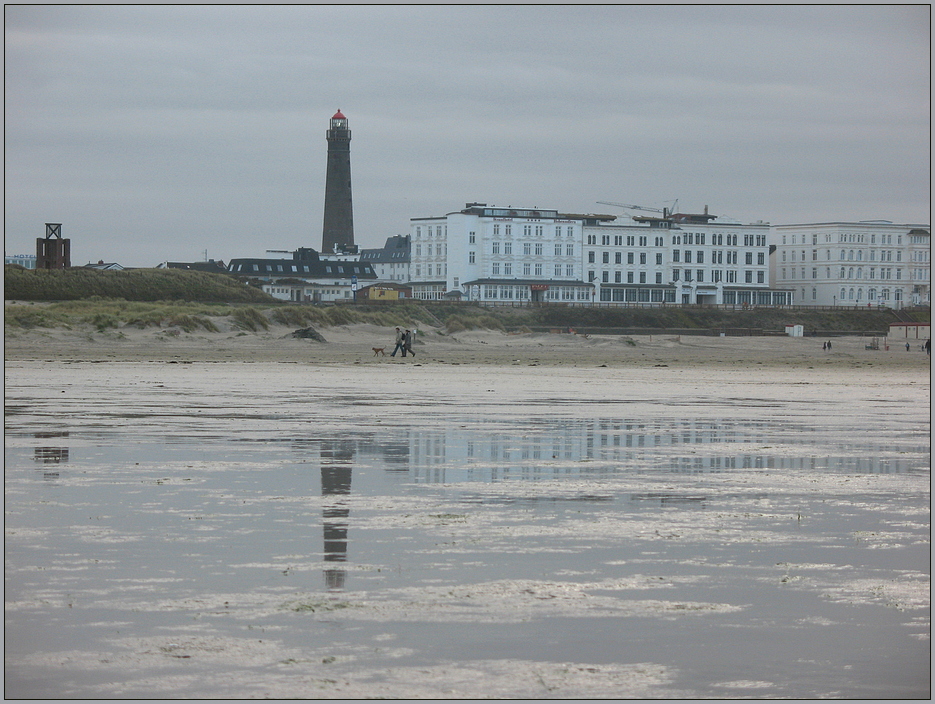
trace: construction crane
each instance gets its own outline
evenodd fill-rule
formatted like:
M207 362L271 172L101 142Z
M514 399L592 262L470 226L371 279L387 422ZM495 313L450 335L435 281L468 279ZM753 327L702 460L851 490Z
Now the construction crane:
M650 212L664 213L669 212L664 209L663 210L635 205L615 202L598 201L597 203L615 206L633 210L647 211Z

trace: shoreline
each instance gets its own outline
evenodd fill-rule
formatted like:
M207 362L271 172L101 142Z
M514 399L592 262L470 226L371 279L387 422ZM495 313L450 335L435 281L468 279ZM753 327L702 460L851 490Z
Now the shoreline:
M490 330L472 330L449 334L433 328L419 329L414 345L415 357L392 357L394 328L363 324L317 328L325 342L294 337L295 328L278 325L259 333L230 330L215 333L129 327L101 332L88 328L84 330L50 329L6 330L4 343L5 361L172 362L247 362L328 364L447 364L605 367L648 367L661 366L738 369L756 366L824 369L829 367L882 368L929 375L930 359L920 348L922 341L910 341L910 350L906 352L904 340L886 346L886 338L877 338L880 349L867 349L875 338L856 336L831 338L832 350L822 349L827 338L770 336L720 337L701 335L580 335L565 333L507 333Z

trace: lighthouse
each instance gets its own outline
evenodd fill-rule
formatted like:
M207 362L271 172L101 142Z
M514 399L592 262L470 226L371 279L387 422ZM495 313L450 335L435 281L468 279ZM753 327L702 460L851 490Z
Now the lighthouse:
M353 220L350 161L350 145L351 135L346 118L339 109L330 120L330 126L326 134L328 149L323 223L322 254L334 253L337 249L354 245Z

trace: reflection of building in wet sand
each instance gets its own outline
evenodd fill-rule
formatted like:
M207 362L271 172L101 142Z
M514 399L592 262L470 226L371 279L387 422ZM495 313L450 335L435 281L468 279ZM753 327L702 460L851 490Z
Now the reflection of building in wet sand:
M34 448L34 460L43 465L69 463L70 451L68 447L52 446L47 446L38 446ZM40 439L59 438L65 438L69 437L69 431L39 431L34 433L35 437ZM59 477L59 473L51 471L44 471L44 478L49 479L55 479Z
M317 454L320 462L323 530L323 560L330 563L345 563L348 559L348 534L352 470L372 468L398 476L403 482L436 483L472 481L541 480L570 476L592 477L620 472L712 473L748 469L781 470L823 470L851 473L898 473L927 468L929 452L928 445L889 445L859 441L838 442L839 453L828 453L828 430L780 422L688 421L591 419L518 424L514 432L502 425L468 424L425 430L412 428L388 429L350 439L293 440L294 447L307 456ZM346 570L336 566L323 572L327 588L337 590L345 587ZM356 493L370 493L377 473L364 471L359 474ZM704 498L639 495L639 500L700 501Z
M321 488L322 496L327 498L323 507L323 553L325 562L345 562L347 558L347 538L349 511L346 498L350 496L354 450L353 444L345 442L325 442L321 443L320 453L321 461ZM342 569L329 569L324 572L327 589L343 589L347 572Z
M764 422L591 420L570 421L547 428L528 426L513 432L464 427L410 432L410 471L416 482L493 481L505 479L544 479L567 475L589 475L619 471L664 470L680 473L713 472L737 469L815 469L867 473L896 473L913 469L913 461L895 456L901 450L926 454L928 449L873 445L840 445L841 455L818 455L791 451L789 446L813 444L818 438L807 428Z

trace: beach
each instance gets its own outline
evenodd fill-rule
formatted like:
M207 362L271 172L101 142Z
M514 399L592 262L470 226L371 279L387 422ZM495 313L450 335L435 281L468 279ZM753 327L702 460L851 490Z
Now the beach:
M473 330L447 334L442 329L427 326L417 330L414 352L407 363L504 365L525 364L568 366L601 365L635 367L664 364L677 367L746 368L759 364L773 367L859 370L866 367L927 372L930 359L919 349L923 340L912 340L910 352L905 350L905 340L894 341L887 351L885 338L852 336L829 338L773 336L719 337L704 335L578 335L565 330L548 333L509 333L493 330ZM336 364L367 364L402 363L402 356L390 357L394 344L394 328L362 324L328 327L316 330L326 342L294 337L295 329L273 324L268 331L250 332L229 328L216 333L200 331L188 333L176 328L169 329L126 327L98 332L89 327L83 330L41 329L6 331L5 352L7 360L47 360L189 362L250 362ZM822 349L825 342L831 342L831 351ZM865 349L876 341L879 349ZM383 354L374 352L373 348L383 348Z
M374 356L372 346L392 350L393 328L358 325L317 330L327 342L292 337L293 329L192 334L154 329L107 331L32 330L6 339L6 696L72 698L916 698L929 696L930 360L916 348L867 349L867 338L815 338L633 336L419 330L413 358Z

